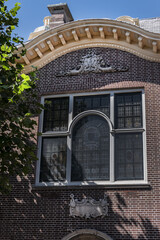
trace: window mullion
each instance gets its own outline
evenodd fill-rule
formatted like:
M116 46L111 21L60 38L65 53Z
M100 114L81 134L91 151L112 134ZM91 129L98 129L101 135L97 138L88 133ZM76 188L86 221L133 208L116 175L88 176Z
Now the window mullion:
M71 137L69 136L67 136L67 156L66 171L66 177L67 183L70 183L71 181Z
M142 121L143 127L145 131L144 130L142 137L143 135L143 162L144 170L143 168L144 174L144 181L148 182L147 181L147 153L146 138L146 124L145 109L145 94L143 89L142 91Z
M39 136L38 139L38 149L37 158L39 159L36 163L36 176L35 183L38 184L40 180L40 170L41 160L41 156L42 142L42 136Z
M67 136L67 157L66 172L66 179L69 184L71 180L71 136L69 136L71 135ZM69 127L71 123L73 118L73 95L70 95L69 102L69 112L68 121L68 125Z
M39 124L39 132L43 133L41 132L43 132L43 128L44 116L44 110L43 108L40 115ZM41 99L41 103L44 107L44 97L42 97Z
M41 157L42 141L42 136L38 136L38 147L37 158L40 160L36 162L36 174L35 183L37 184L39 183L40 175L40 171ZM38 131L42 133L43 129L43 122L44 114L44 110L43 108L39 118L39 126ZM41 104L44 105L44 97L42 97L41 100Z
M73 95L71 95L69 99L69 114L68 118L69 116L68 123L69 123L68 126L71 124L73 117Z
M114 175L115 172L114 167L115 163L114 158L114 137L112 133L110 133L110 181L113 182L115 181L115 175L114 177L115 173ZM110 97L110 118L111 122L113 125L114 127L114 92L111 92Z

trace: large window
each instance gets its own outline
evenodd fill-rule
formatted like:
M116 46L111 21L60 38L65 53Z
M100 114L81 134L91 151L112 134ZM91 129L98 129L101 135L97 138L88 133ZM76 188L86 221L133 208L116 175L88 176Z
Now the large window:
M102 93L74 94L63 96L53 97L51 96L42 98L45 107L41 117L40 126L42 134L39 140L39 160L37 166L37 184L54 185L101 184L111 184L142 183L147 182L146 169L145 127L144 100L144 94L143 90L122 92L116 91Z

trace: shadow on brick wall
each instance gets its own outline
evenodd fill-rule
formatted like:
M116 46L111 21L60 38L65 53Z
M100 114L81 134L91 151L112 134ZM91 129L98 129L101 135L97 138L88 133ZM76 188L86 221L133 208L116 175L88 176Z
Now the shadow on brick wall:
M111 199L111 197L109 197L110 210L109 217L110 215L112 219L116 219L116 220L112 225L112 229L109 234L113 239L114 240L124 239L125 240L149 240L153 239L156 240L160 239L160 232L157 226L156 226L151 222L149 214L149 210L146 214L145 209L143 213L143 209L139 208L138 204L137 204L136 208L133 212L133 208L130 213L125 199L121 194L117 193L115 193L115 194L117 201L117 206L116 211L113 207L113 203ZM148 217L144 216L148 215Z
M58 189L52 188L48 189L44 187L42 188L32 189L32 185L34 182L34 173L24 179L17 177L17 179L14 183L14 187L9 196L0 196L0 240L30 240L34 239L39 240L60 240L66 235L79 229L94 229L107 234L114 240L160 240L160 232L157 227L155 218L157 214L152 211L151 207L147 209L148 201L146 197L145 203L145 207L139 205L137 193L145 199L146 191L142 189L136 190L107 190L107 192L102 188L85 188L69 189L65 188L61 189L60 186ZM90 219L85 219L78 217L74 218L69 216L69 205L71 191L80 201L83 195L92 197L96 200L102 198L105 191L107 194L109 206L109 215L103 218L99 217ZM129 191L130 195L124 195L124 191Z

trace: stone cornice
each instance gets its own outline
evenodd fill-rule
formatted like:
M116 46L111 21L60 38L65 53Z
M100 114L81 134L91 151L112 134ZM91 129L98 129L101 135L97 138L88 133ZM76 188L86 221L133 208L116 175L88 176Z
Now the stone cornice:
M38 36L25 44L27 52L25 56L19 60L24 64L25 68L25 72L30 72L33 66L40 68L58 57L75 50L91 47L105 47L114 48L126 51L134 54L140 57L151 61L160 62L160 34L154 33L149 32L135 25L130 24L123 22L115 20L101 19L91 19L87 20L82 20L71 22L49 30ZM19 51L21 48L19 46Z

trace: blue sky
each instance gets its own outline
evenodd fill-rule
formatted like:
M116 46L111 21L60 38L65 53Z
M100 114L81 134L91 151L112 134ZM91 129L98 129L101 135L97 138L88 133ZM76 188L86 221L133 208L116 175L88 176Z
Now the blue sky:
M9 9L13 7L16 2L21 2L21 8L18 13L19 21L19 26L15 32L20 36L27 40L30 33L33 32L36 27L43 25L43 18L50 15L46 5L61 3L59 2L67 3L74 19L75 20L91 18L107 18L116 19L117 17L127 15L135 18L137 17L141 19L144 18L160 17L160 0L65 0L67 1L59 0L8 0L7 4Z

